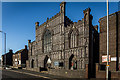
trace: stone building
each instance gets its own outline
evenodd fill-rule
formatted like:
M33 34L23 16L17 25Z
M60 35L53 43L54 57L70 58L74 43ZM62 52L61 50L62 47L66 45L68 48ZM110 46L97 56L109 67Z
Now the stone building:
M16 68L25 68L26 66L26 60L28 60L28 50L26 45L25 44L25 48L20 50L14 53L16 54L13 54L13 67Z
M78 20L78 22L74 22L70 20L66 15L65 17L65 2L62 2L60 5L60 12L55 15L51 18L47 18L47 21L40 25L39 26L39 22L36 22L36 40L32 42L31 41L30 39L28 42L29 50L28 54L27 69L30 70L40 71L44 70L48 70L49 73L64 76L69 77L86 78L91 77L95 77L95 63L98 62L98 47L96 47L98 40L99 35L97 30L98 26L93 26L92 23L93 16L90 13L91 9L89 8L86 9L82 12L84 13L84 17L82 20ZM89 71L89 75L88 73Z
M3 55L2 56L2 65L5 66L12 66L13 59L12 61L13 50L9 50L9 52Z
M119 73L120 67L120 11L119 11L117 12L116 12L112 14L109 15L109 56L110 54L109 62L110 60L109 65L109 72L111 73L108 75L112 77L110 78L120 78L119 75L120 77L120 71ZM96 76L97 74L97 78L105 78L106 63L105 59L104 59L107 54L107 18L106 16L99 19L100 26L99 43L99 49L100 47L99 52L99 65L98 63L96 68L97 70L96 74L97 72ZM100 72L101 71L103 72Z

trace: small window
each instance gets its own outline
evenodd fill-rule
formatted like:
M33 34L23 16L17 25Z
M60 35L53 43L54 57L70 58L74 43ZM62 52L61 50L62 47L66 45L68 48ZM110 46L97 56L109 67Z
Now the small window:
M100 66L100 70L105 71L106 69L106 65L101 64Z

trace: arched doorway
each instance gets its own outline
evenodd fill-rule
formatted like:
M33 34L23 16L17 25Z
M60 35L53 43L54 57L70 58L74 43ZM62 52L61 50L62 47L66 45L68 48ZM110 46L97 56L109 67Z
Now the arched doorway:
M47 69L47 62L49 57L46 55L44 61L44 69L48 70Z
M31 68L34 68L34 60L32 58L31 64Z
M77 61L73 54L72 54L69 59L69 68L70 70L74 70L77 69Z

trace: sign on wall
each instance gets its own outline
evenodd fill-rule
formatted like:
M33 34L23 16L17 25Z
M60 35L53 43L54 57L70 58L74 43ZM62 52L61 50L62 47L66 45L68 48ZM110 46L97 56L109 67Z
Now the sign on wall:
M17 61L17 59L14 60Z
M19 64L21 64L21 60L19 60Z
M117 61L117 57L111 57L111 61Z
M107 62L107 55L103 55L102 58L102 62ZM110 54L109 56L109 63L110 61Z
M51 65L51 61L52 62L50 58L49 57L47 63L50 63Z
M58 66L59 64L59 62L57 61L53 63L55 64L53 65Z

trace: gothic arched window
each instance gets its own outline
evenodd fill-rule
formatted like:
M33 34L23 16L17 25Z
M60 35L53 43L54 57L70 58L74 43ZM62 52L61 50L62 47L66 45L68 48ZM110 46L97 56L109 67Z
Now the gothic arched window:
M52 33L48 30L47 29L43 37L43 41L44 45L43 43L43 48L44 54L46 52L50 52L52 47L51 34Z
M70 35L70 48L78 47L77 46L77 33L72 31Z

